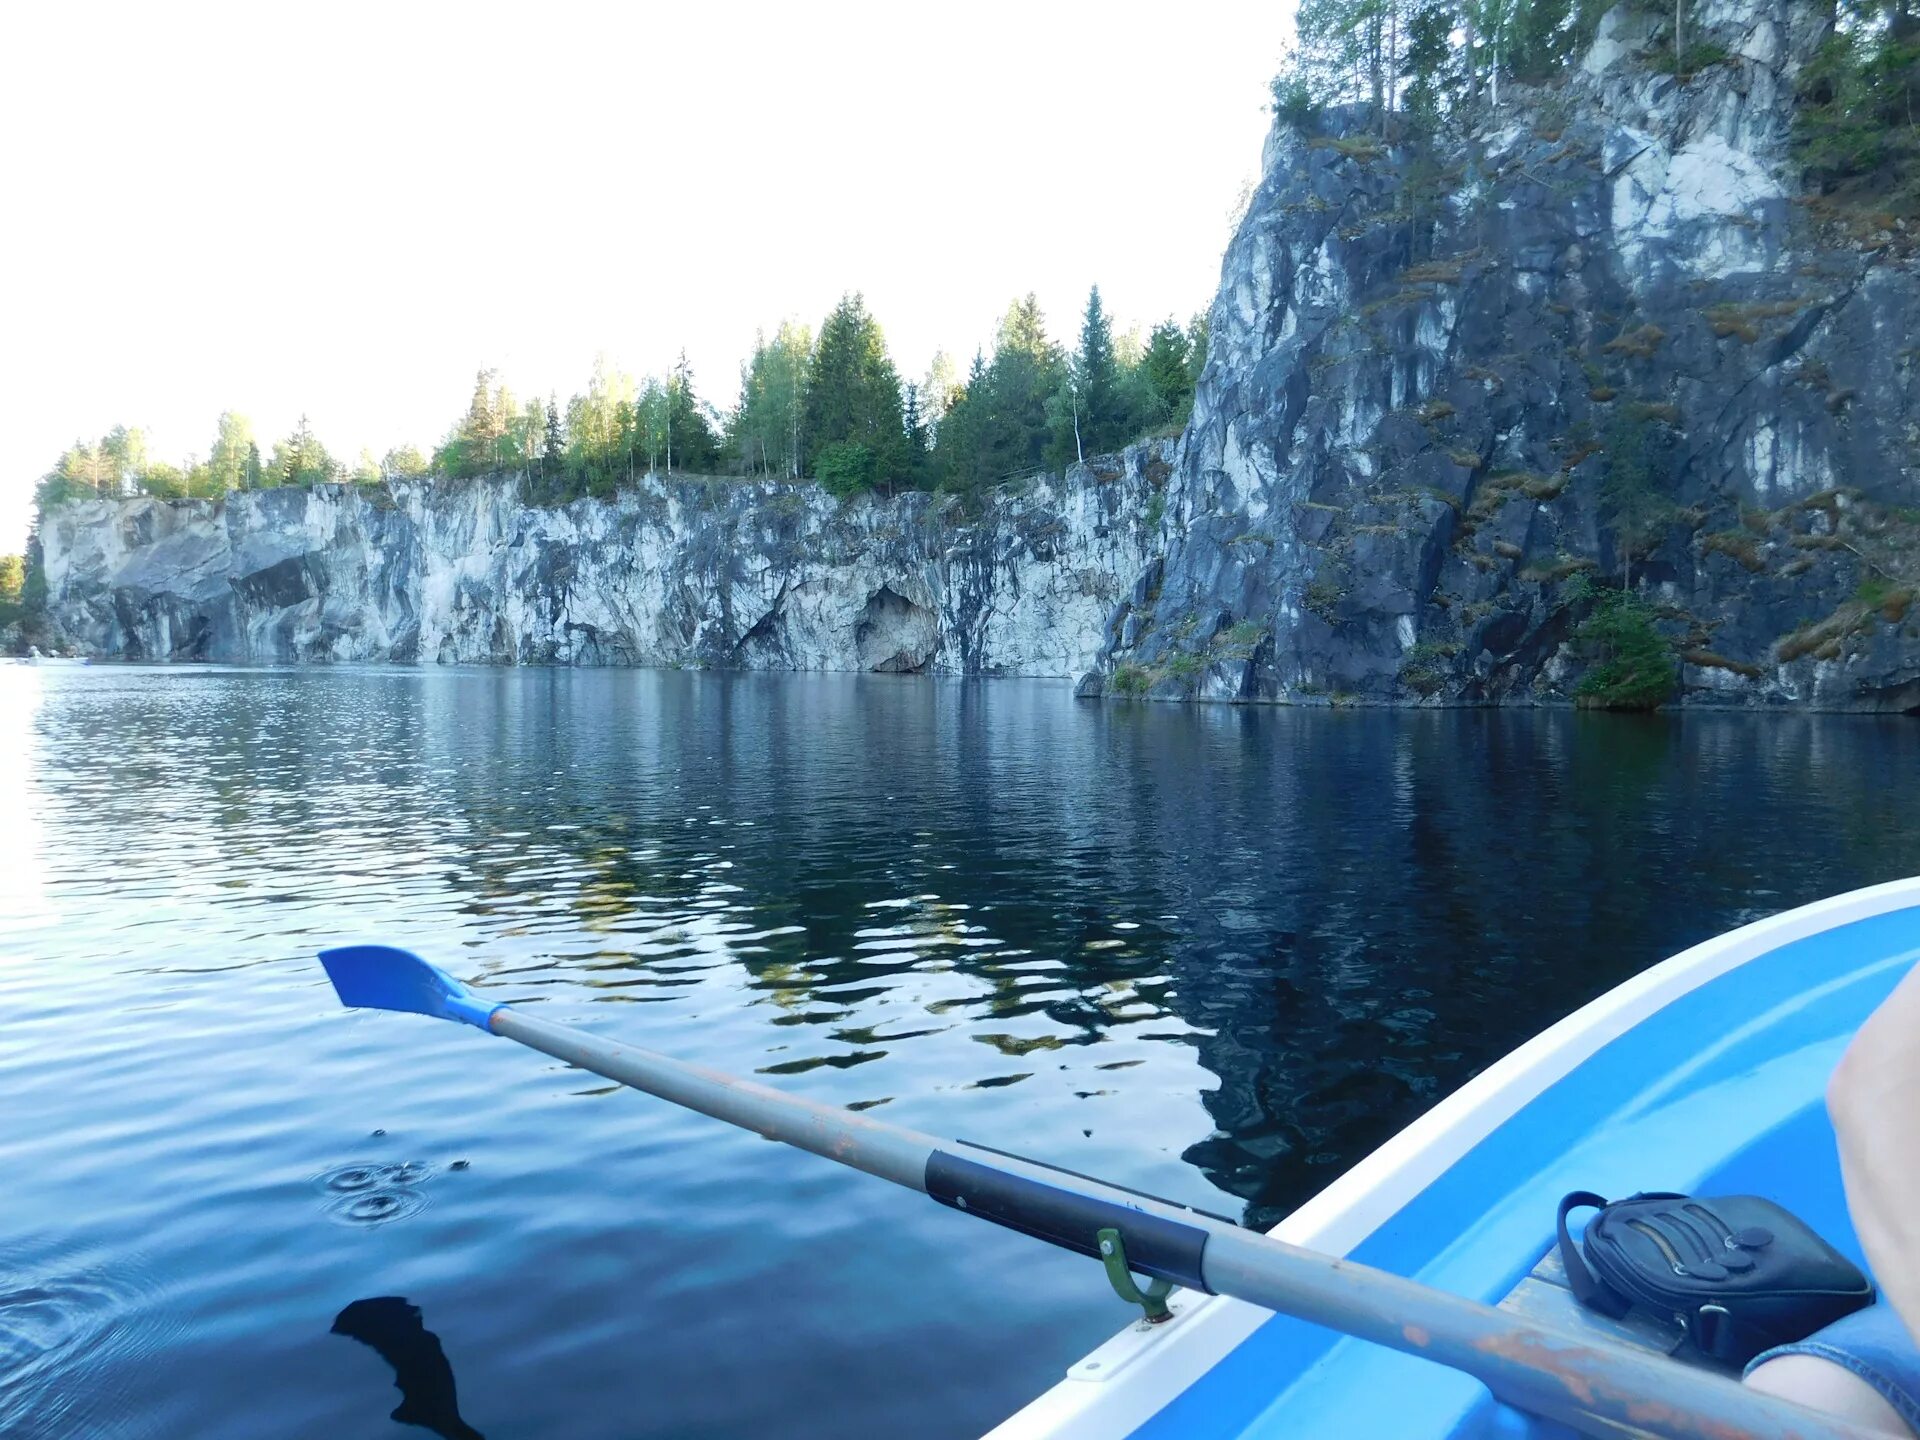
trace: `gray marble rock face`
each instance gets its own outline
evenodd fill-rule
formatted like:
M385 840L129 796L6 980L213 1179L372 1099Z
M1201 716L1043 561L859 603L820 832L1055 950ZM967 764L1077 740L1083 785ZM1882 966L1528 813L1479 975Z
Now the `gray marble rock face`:
M233 494L220 501L89 500L47 514L41 534L52 616L69 638L95 655L147 659L601 664L1072 676L1095 666L1108 614L1155 546L1144 519L1168 475L1168 442L1072 469L1063 479L999 491L969 507L953 497L915 494L841 504L817 488L730 480L647 479L615 499L548 508L523 505L520 477L368 487L330 485Z
M1905 232L1828 218L1800 200L1789 150L1795 77L1822 37L1817 7L1792 0L1696 0L1689 33L1726 57L1683 79L1644 63L1654 17L1626 6L1611 12L1572 77L1548 89L1506 86L1484 124L1422 145L1381 137L1358 110L1270 133L1259 187L1225 257L1193 419L1182 438L973 504L921 494L840 506L814 488L650 480L631 495L554 510L521 506L517 480L245 494L214 503L77 504L47 516L44 539L54 618L76 641L102 655L660 664L1079 676L1079 693L1238 701L1465 704L1567 702L1593 657L1575 638L1602 581L1640 596L1680 659L1681 701L1906 711L1920 705L1920 279Z
M1696 7L1694 37L1731 57L1684 82L1637 61L1651 17L1615 10L1573 80L1551 91L1506 90L1498 114L1476 133L1421 149L1380 142L1363 112L1332 113L1306 131L1278 124L1266 145L1263 179L1225 258L1207 368L1166 499L1169 546L1113 618L1107 653L1080 690L1245 700L1470 703L1565 701L1588 662L1569 637L1594 603L1582 574L1636 590L1680 655L1683 700L1903 710L1920 703L1920 608L1910 617L1908 576L1920 576L1920 396L1914 381L1920 281L1897 233L1842 240L1795 196L1789 150L1794 74L1821 38L1813 7L1782 0L1718 0ZM1625 528L1619 482L1636 450L1659 495Z

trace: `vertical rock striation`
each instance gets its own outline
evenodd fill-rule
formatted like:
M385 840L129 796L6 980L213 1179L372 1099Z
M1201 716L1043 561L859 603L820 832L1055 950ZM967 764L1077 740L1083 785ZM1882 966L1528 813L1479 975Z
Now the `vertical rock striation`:
M1071 676L1094 665L1107 615L1150 551L1149 496L1166 481L1168 444L1075 468L1061 481L997 490L970 509L954 497L920 493L841 504L813 486L651 478L615 499L544 508L522 505L518 477L377 487L327 486L233 494L220 501L91 501L64 505L45 516L42 535L51 614L67 635L91 653L114 658L675 665Z
M1795 75L1823 35L1813 7L1782 0L1713 0L1695 7L1694 39L1728 56L1687 78L1658 73L1645 62L1653 17L1623 7L1609 14L1579 71L1553 89L1519 90L1479 134L1420 148L1382 144L1367 114L1335 111L1307 129L1278 125L1266 145L1262 182L1225 258L1208 362L1168 496L1170 543L1115 615L1102 665L1080 687L1210 699L1481 703L1567 700L1585 662L1568 638L1595 602L1594 582L1626 587L1645 599L1679 658L1683 700L1903 710L1920 702L1920 633L1906 611L1920 573L1920 490L1915 471L1920 412L1912 362L1920 283L1896 233L1838 241L1795 202L1789 147Z

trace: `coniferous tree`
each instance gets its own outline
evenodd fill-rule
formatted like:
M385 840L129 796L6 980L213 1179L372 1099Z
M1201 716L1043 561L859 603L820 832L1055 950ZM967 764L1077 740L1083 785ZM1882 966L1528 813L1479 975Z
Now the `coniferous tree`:
M753 356L743 368L741 398L728 426L729 445L744 471L795 479L803 468L802 413L810 369L813 343L809 328L783 321L771 342L758 336Z
M1185 331L1170 318L1153 327L1141 366L1147 424L1155 428L1183 425L1190 409L1193 391L1193 376L1190 368L1191 346Z
M904 483L906 452L899 381L879 326L866 309L863 297L856 292L843 298L823 324L808 374L803 406L803 439L810 468L817 474L829 447L836 447L834 470L851 488L860 488L858 476L870 476L868 483L891 487Z
M558 464L564 456L564 441L556 397L550 394L546 407L544 443L542 457L549 464Z
M921 412L920 389L917 384L908 383L904 392L903 425L905 439L904 484L920 488L926 483L930 448L928 430Z
M307 416L303 412L294 431L284 440L276 444L272 462L272 472L280 484L308 486L325 482L335 478L337 468L335 462L312 432Z
M1053 430L1048 402L1062 387L1065 360L1046 335L1044 318L1034 294L1013 302L1001 323L983 388L977 463L983 478L997 481L1037 469L1044 463Z
M1079 350L1076 359L1076 378L1084 412L1082 435L1086 453L1108 453L1126 442L1130 428L1110 324L1097 285L1091 289L1083 321Z
M988 373L984 354L976 352L965 383L953 389L937 432L933 465L936 483L943 488L962 491L971 490L986 481L980 446L984 414L987 403Z
M490 472L525 461L525 422L508 387L497 382L497 372L489 369L478 372L467 410L435 453L436 468L451 476L462 477Z
M668 381L668 424L673 446L670 464L676 464L683 470L698 474L711 474L719 467L720 447L708 409L696 396L693 385L693 374L684 349Z
M241 488L248 490L255 490L260 488L263 482L263 468L262 459L257 443L249 438Z

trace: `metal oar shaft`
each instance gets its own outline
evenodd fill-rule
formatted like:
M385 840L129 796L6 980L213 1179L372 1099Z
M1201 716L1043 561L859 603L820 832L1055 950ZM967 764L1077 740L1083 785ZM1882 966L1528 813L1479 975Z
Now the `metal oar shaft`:
M920 1191L951 1206L1091 1256L1102 1227L1120 1231L1132 1269L1192 1288L1229 1296L1469 1373L1511 1405L1599 1437L1631 1433L1673 1440L1867 1440L1867 1434L1835 1418L1753 1392L1722 1376L1678 1364L1665 1356L1590 1339L1370 1267L1290 1245L1213 1216L1014 1156L921 1134L499 1007L484 1022L491 1031L635 1089Z
M927 1161L939 1142L904 1128L871 1121L855 1112L814 1102L715 1070L609 1041L502 1006L491 1013L488 1029L549 1055L683 1107L923 1192Z

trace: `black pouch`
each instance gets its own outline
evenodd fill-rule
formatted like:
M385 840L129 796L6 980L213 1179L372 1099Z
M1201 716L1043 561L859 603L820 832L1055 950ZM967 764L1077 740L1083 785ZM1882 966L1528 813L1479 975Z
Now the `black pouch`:
M1573 1192L1561 1201L1557 1224L1559 1249L1570 1289L1583 1305L1617 1319L1636 1306L1681 1325L1701 1352L1729 1365L1742 1365L1765 1349L1801 1340L1826 1325L1873 1302L1874 1289L1864 1274L1795 1215L1769 1200L1751 1196L1708 1198L1661 1192L1642 1193L1611 1203L1591 1192ZM1576 1247L1568 1232L1567 1214L1591 1206L1599 1211L1586 1226L1583 1246Z

